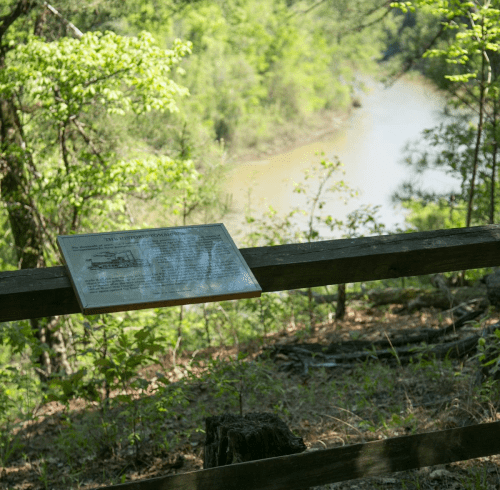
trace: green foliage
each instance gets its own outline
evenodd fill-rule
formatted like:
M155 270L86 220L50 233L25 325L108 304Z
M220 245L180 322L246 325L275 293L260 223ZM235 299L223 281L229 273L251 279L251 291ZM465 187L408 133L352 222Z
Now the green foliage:
M452 82L467 82L471 79L478 78L481 63L476 64L470 71L471 61L475 56L484 57L485 51L496 52L500 49L500 10L496 8L489 2L478 3L472 2L464 2L456 3L452 6L442 4L436 8L436 2L425 1L420 3L434 7L436 15L444 16L450 22L448 28L455 31L454 42L449 44L446 48L438 48L426 50L425 57L443 57L448 64L461 65L468 68L467 72L444 76Z
M156 46L151 35L143 31L136 37L123 37L110 32L104 34L91 32L84 35L80 40L65 38L48 43L32 36L26 44L18 45L7 53L6 66L0 75L0 95L15 99L23 124L24 146L22 152L29 154L37 173L29 176L30 196L52 253L52 259L57 261L58 253L54 244L54 233L67 234L83 229L97 230L95 224L99 221L101 230L126 224L126 196L133 194L142 198L153 195L168 186L187 186L198 177L191 161L175 161L165 155L128 159L121 158L114 147L113 138L102 139L106 133L94 121L101 116L105 121L114 114L120 115L130 111L140 114L152 111L177 111L175 99L189 92L168 78L171 71L190 50L190 44L176 40L172 49L166 50ZM20 151L10 146L9 151ZM39 137L43 130L44 138Z
M0 96L12 98L22 126L26 146L9 148L9 152L32 162L28 173L29 191L45 240L47 264L58 263L54 235L88 231L116 230L131 225L130 208L150 225L186 224L188 220L211 222L214 216L227 210L227 203L219 203L217 193L227 149L257 146L274 135L274 128L287 123L297 124L319 111L346 108L351 99L359 70L373 69L381 44L381 29L359 29L372 2L324 2L304 15L300 13L310 3L277 0L168 2L114 1L79 5L72 1L60 5L85 33L80 40L57 36L59 31L47 28L39 39L21 30L9 33L10 47L0 78ZM11 361L0 372L0 433L10 435L21 413L25 420L34 417L38 399L68 403L78 398L94 409L88 425L67 410L61 422L56 446L62 458L76 472L85 462L84 457L108 457L124 446L140 458L145 441L153 441L155 450L168 450L182 435L171 428L169 419L183 416L189 392L185 382L170 383L161 364L167 355L180 353L174 326L178 324L177 309L155 310L83 319L74 315L64 328L73 373L54 373L44 393L34 379L36 364L29 365L47 347L36 341L27 322L1 324L0 340ZM307 297L284 294L264 294L261 299L207 305L205 318L196 306L186 310L182 322L182 350L205 347L207 335L228 346L307 319ZM256 225L247 238L249 244L274 244L321 239L326 231L349 237L382 231L373 208L360 208L342 222L327 214L326 192L348 196L355 194L342 179L332 183L341 163L322 160L314 171L322 175L317 189L298 183L295 191L308 197L305 229L293 229L291 222L295 209L283 220L271 209L266 222L247 216L247 223ZM212 361L203 380L230 408L259 407L261 393L278 396L280 387L262 364L244 362L243 353L233 362ZM0 214L0 268L14 267L15 262L6 214ZM23 441L1 436L0 457L4 462L17 453ZM41 463L40 483L51 486L46 464ZM274 410L287 411L283 403L275 400ZM316 313L327 316L327 304L316 309ZM195 416L207 415L202 405ZM160 371L151 379L151 368Z
M347 202L347 198L353 198L357 196L357 192L348 185L343 179L333 180L337 173L343 176L342 163L337 159L333 162L321 158L319 165L315 165L304 171L304 182L294 182L293 193L306 195L307 211L297 206L283 218L278 216L276 211L271 206L264 215L266 220L258 220L251 216L251 209L247 208L246 222L251 231L247 231L246 244L253 247L258 246L267 246L304 241L312 242L321 239L332 238L325 233L335 233L347 238L369 234L382 234L385 228L377 216L378 206L363 206L349 213L345 220L340 220L327 213L327 203L333 194ZM293 229L291 218L299 213L306 217L306 229ZM307 181L311 179L317 180L317 185L315 190Z
M180 104L180 114L160 116L164 126L162 148L167 152L178 137L178 128L187 124L186 131L201 151L206 152L208 142L223 141L232 149L259 146L276 135L276 129L291 122L301 122L316 111L324 109L344 109L349 104L354 87L356 71L373 69L381 44L379 26L359 32L344 27L354 12L361 18L364 10L370 10L370 2L362 1L353 9L334 4L328 4L305 15L295 15L284 0L253 0L246 2L233 1L195 1L170 15L160 14L164 7L154 8L148 1L130 9L130 2L121 10L115 10L113 25L103 24L122 34L134 34L143 29L151 29L150 19L138 13L147 9L155 10L155 18L164 17L151 31L160 44L178 37L192 42L192 55L181 64L185 74L176 73L175 78L190 89L191 97ZM152 133L144 128L143 137L152 142ZM156 128L156 143L159 136Z
M70 375L64 375L52 378L46 399L67 403L73 398L79 397L94 402L107 403L111 392L119 389L128 400L132 391L137 390L141 391L146 390L149 384L145 378L140 375L140 369L145 366L158 363L157 353L163 353L165 349L165 338L152 326L129 328L125 326L126 321L124 317L109 315L102 315L98 324L92 324L87 321L83 322L82 349L77 351L81 368Z
M0 345L8 347L12 355L20 354L25 351L27 347L33 345L35 342L35 338L28 322L29 321L20 321L16 322L0 322Z
M453 228L458 228L463 226L465 218L465 210L463 205L459 208L442 198L435 202L430 202L426 203L424 200L420 199L407 200L402 203L404 209L408 210L409 214L406 218L406 222L409 226L409 230L414 231L423 231Z
M397 2L392 4L403 11L427 15L427 25L433 24L429 19L434 18L434 38L427 43L423 57L428 60L438 60L439 71L430 63L428 74L438 85L448 91L450 106L462 110L450 112L446 122L435 128L424 131L423 140L431 146L431 150L412 150L407 160L419 173L428 168L441 168L461 179L461 193L453 193L459 207L466 202L465 226L495 222L495 216L498 211L498 187L497 180L498 150L500 141L499 124L500 108L498 102L500 91L500 10L491 2L446 2L427 0L419 0L412 2ZM404 198L396 194L396 200L407 200L413 197L424 197L424 193L408 182L403 189ZM440 209L439 200L445 197L426 194L425 198L436 202Z
M384 224L380 222L377 216L378 207L365 205L349 213L345 220L340 220L327 213L326 207L327 203L326 193L339 194L345 199L354 197L358 194L343 179L332 181L335 174L339 173L343 174L341 162L337 159L333 162L321 158L319 165L313 165L311 169L306 169L303 183L294 183L294 193L306 195L308 212L299 206L294 207L284 218L278 217L276 212L271 206L264 215L264 219L258 220L252 217L250 208L246 210L246 223L253 226L247 234L245 239L248 246L271 246L281 244L301 242L305 241L310 242L331 237L325 236L326 231L340 235L345 238L351 238L368 234L382 234L385 229ZM292 217L299 212L307 218L306 229L298 229L292 225ZM312 330L315 324L314 307L309 298L309 325ZM307 181L314 178L317 182L317 188L311 192L311 186ZM342 303L339 311L343 311L346 305ZM341 302L337 302L338 309Z
M254 406L259 403L259 398L271 394L277 395L280 389L273 377L266 367L264 361L245 361L247 355L240 352L234 360L211 359L208 363L207 369L205 373L201 378L197 377L197 381L201 381L213 394L217 398L221 398L221 402L238 411L242 416L245 411L245 407Z
M474 148L477 135L477 126L472 123L470 114L449 115L447 122L434 128L422 131L422 140L407 146L405 163L419 175L430 169L440 169L460 179L460 188L443 194L427 192L421 189L411 181L407 181L393 197L393 201L402 203L404 208L412 210L407 222L413 225L420 221L423 229L433 229L465 226L467 213L466 204L470 191L472 171L471 162L474 158ZM497 138L491 125L487 125L484 130L485 143L478 155L478 164L475 183L475 197L472 212L472 224L486 224L490 217L491 193L497 194L499 187L496 180L492 188L491 176L494 164L492 143ZM429 221L426 226L419 216L421 208ZM499 203L495 203L495 210L497 213Z
M98 408L87 428L77 420L68 418L57 442L60 452L72 467L78 468L85 452L103 456L113 455L117 446L132 448L136 458L140 458L144 440L154 432L152 428L165 416L185 401L185 393L181 385L171 390L170 384L163 374L157 373L156 377L147 374L146 368L161 367L160 360L166 353L166 339L158 330L158 326L128 327L129 319L112 315L89 318L90 322L84 322L84 331L75 339L81 346L77 352L80 369L69 376L53 376L45 397L46 401L58 401L67 405L73 399L85 400ZM155 399L151 400L146 396L155 392Z
M465 476L460 478L460 482L462 486L465 490L487 490L492 487L488 482L488 477L487 468L485 467L481 469L479 468L474 468L470 475Z
M11 355L10 357L12 362L4 363L0 369L0 466L6 466L11 459L18 455L19 450L23 448L26 441L21 432L24 422L29 421L34 419L39 404L38 399L38 388L32 372L27 371L24 367L20 369L18 364L15 360L15 356Z
M16 264L15 249L13 245L12 234L10 229L10 225L8 221L8 216L4 207L0 207L0 271L7 270L15 270L14 264Z
M482 368L482 375L483 379L481 379L482 385L479 391L479 395L483 402L490 403L499 399L499 393L500 387L498 381L500 378L500 331L496 330L487 336L481 336L478 341L478 352L475 357L477 358Z
M156 46L151 35L142 31L137 38L119 36L112 32L102 33L88 32L80 39L63 38L49 43L35 37L7 52L6 65L0 79L0 91L4 97L17 96L21 103L33 104L42 109L37 115L42 120L49 120L54 123L74 120L83 113L87 113L98 103L109 113L123 114L130 110L138 114L152 110L176 110L175 97L187 95L188 91L167 78L173 67L190 52L190 44L176 39L172 50L164 50Z

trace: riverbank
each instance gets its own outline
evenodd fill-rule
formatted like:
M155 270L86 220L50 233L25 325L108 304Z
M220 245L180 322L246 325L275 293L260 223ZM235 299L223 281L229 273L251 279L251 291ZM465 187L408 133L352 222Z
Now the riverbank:
M365 97L376 91L382 80L366 75L359 78L365 89L353 97L349 106L343 109L338 109L323 110L310 115L303 121L288 121L277 127L269 134L253 146L236 147L228 151L227 162L232 163L244 163L257 160L262 160L283 153L290 152L302 146L328 139L336 132L345 128L352 115L365 109L365 103L370 101ZM409 72L391 84L385 85L383 91L390 90L393 85L401 83L407 86L413 86L416 92L425 92L427 96L436 100L436 105L441 106L446 93L436 88L432 83L421 74L416 72Z
M274 129L272 134L258 142L255 146L232 149L227 157L227 162L231 164L244 163L252 161L264 159L274 155L290 151L307 144L327 138L344 127L352 113L359 105L359 100L355 98L356 106L352 105L348 108L343 110L336 109L330 110L325 110L312 114L303 121L299 122L295 121L286 123Z

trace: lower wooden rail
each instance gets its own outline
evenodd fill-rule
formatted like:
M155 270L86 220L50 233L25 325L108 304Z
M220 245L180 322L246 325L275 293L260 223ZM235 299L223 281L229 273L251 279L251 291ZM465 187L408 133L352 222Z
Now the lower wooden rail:
M407 470L500 454L500 422L494 422L465 427L394 438L378 441L249 462L122 484L104 488L120 490L301 490L309 487L366 477L370 477Z

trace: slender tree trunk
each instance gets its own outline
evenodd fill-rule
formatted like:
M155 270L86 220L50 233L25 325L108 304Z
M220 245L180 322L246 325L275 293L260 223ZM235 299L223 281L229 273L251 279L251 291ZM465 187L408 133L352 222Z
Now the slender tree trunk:
M337 305L335 316L336 321L337 320L343 320L345 315L346 307L346 284L339 284L338 286Z
M182 337L182 331L183 313L184 313L183 309L183 305L180 305L179 316L179 321L177 330L178 338L179 339L183 338Z
M314 332L315 326L315 325L312 296L312 288L308 288L308 309L310 324L310 329L311 333Z
M203 303L203 312L205 323L205 327L207 343L207 346L210 347L211 343L210 339L209 322L206 305L206 303Z
M260 320L264 330L264 336L267 337L267 327L266 320L263 307L262 298L263 297L259 297L259 302Z
M46 22L48 10L45 6L44 7L43 5L35 19L35 24L33 32L35 36L42 36L43 32Z
M475 182L479 160L479 154L483 129L484 109L486 91L485 80L485 54L484 49L481 54L481 75L480 86L479 109L479 119L477 131L476 143L474 151L473 169L471 179L466 222L466 227L470 227L471 224L472 210L474 198L475 186ZM484 30L484 23L483 25L483 32Z
M494 98L493 103L493 112L492 129L493 137L492 160L491 182L490 195L490 207L489 224L495 224L495 198L496 176L497 155L498 151L497 128L498 102L496 98Z

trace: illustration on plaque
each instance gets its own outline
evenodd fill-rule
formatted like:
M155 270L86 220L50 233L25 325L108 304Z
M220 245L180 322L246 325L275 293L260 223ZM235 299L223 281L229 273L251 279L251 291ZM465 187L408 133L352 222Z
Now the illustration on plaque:
M89 263L88 269L93 270L120 268L129 268L150 266L150 264L146 261L142 259L136 259L130 249L122 252L102 252L94 255L85 261Z

